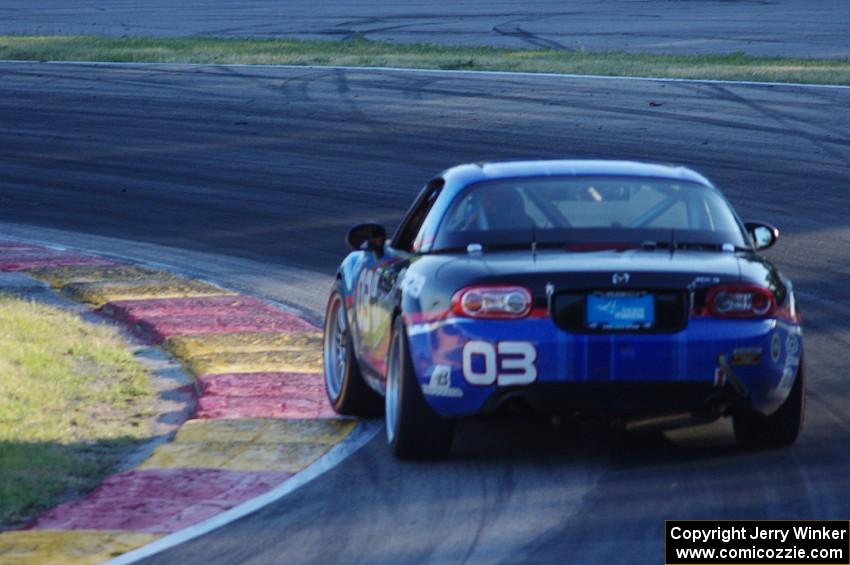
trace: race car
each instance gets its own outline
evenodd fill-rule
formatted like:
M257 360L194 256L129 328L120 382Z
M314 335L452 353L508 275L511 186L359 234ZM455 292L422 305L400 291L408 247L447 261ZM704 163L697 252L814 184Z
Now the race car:
M519 409L548 416L595 415L632 429L665 429L732 416L738 442L757 447L790 445L796 440L804 417L805 389L801 319L792 284L759 252L774 245L780 232L765 222L742 222L724 196L703 176L686 167L608 160L554 160L467 164L450 168L426 184L390 240L381 224L363 223L351 228L346 237L352 252L342 261L328 302L324 332L324 373L328 399L339 414L369 417L384 413L388 443L393 454L401 458L435 458L447 455L458 419Z

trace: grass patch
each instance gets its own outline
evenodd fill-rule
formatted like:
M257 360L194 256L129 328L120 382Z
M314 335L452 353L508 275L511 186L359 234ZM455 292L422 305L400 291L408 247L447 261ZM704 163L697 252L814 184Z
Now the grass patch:
M133 357L113 328L89 324L67 312L0 294L0 529L19 524L66 498L90 490L112 470L135 443L147 438L152 396L147 373Z
M725 55L676 55L626 54L611 52L568 52L549 49L521 50L481 47L459 47L423 44L402 45L370 41L360 36L344 41L314 41L279 39L221 38L158 38L136 37L113 38L94 36L0 36L0 59L14 60L62 61L160 62L167 63L328 65L421 68L451 70L486 70L591 74L596 75L789 82L793 83L850 84L850 60L793 59L753 57L740 53Z

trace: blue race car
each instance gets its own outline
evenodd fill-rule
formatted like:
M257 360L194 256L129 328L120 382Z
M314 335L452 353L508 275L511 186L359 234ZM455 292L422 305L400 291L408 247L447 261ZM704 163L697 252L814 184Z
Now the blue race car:
M767 223L743 223L721 193L706 178L687 168L618 161L560 160L471 164L453 167L426 184L390 241L381 225L363 222L346 234L352 251L341 264L328 304L324 334L324 369L328 396L337 413L362 416L385 415L390 451L402 458L434 458L448 453L457 419L519 406L547 415L601 414L632 428L651 426L669 428L732 416L737 441L750 446L776 446L794 443L802 426L805 398L801 319L792 286L758 251L773 246L779 231Z

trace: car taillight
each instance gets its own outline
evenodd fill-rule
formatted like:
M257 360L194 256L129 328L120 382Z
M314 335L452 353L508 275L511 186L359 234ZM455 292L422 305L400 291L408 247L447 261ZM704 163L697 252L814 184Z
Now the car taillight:
M706 297L706 309L710 315L723 318L758 318L771 316L777 308L773 294L767 288L751 285L721 285L710 289Z
M455 293L452 299L452 311L457 315L475 318L498 318L507 319L522 318L528 315L532 307L532 295L528 289L518 286L473 286L462 289Z

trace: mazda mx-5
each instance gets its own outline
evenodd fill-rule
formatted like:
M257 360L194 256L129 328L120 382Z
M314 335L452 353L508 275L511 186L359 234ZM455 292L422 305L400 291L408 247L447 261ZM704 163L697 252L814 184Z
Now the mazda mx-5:
M405 458L440 457L450 449L455 423L461 418L519 408L550 416L602 415L629 428L669 428L731 417L738 442L757 447L788 445L796 441L803 419L805 395L801 322L792 284L760 252L776 243L779 230L764 222L742 222L724 196L704 177L688 168L621 161L560 160L468 164L451 168L427 183L390 239L381 225L366 222L352 227L346 238L353 251L342 262L328 303L324 334L325 383L331 404L340 414L372 416L383 411L391 452Z

